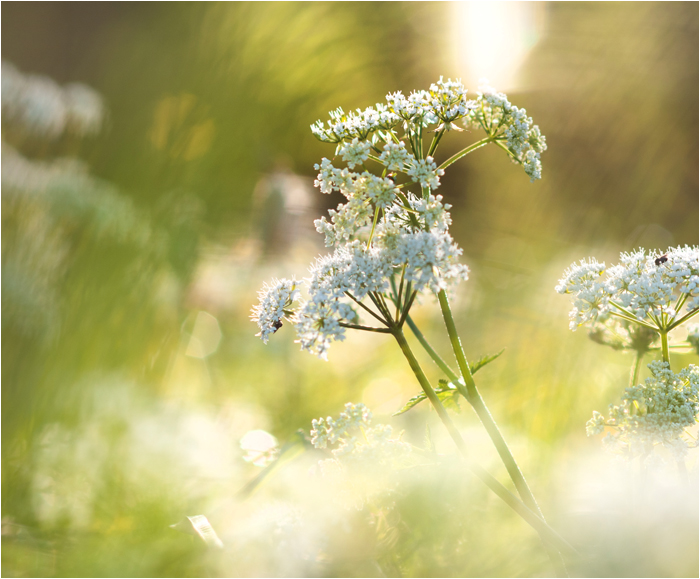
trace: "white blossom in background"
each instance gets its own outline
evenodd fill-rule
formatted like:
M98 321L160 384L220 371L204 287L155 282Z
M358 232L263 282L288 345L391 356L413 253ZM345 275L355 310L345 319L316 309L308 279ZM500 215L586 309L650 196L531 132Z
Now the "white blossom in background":
M412 446L394 435L392 426L384 424L372 425L372 414L366 405L347 403L344 410L336 420L331 417L312 420L311 441L315 448L330 450L333 457L319 461L319 471L323 476L353 487L353 491L371 492L372 488L387 488L384 480L379 486L377 482L398 467L405 466L412 456Z
M246 433L240 440L240 448L244 453L243 460L259 467L265 467L275 461L279 456L280 450L278 441L273 435L263 430L253 430Z
M558 293L569 294L574 297L573 308L570 314L570 328L574 330L583 324L596 321L599 316L605 314L615 315L624 310L631 316L641 322L654 324L660 328L667 327L686 314L691 314L698 309L698 246L669 248L664 254L640 249L631 253L621 253L619 265L608 267L592 259L571 265L555 289Z
M626 388L621 405L610 405L608 419L596 411L586 425L586 431L589 436L600 434L608 428L609 432L604 441L608 450L623 454L628 458L652 453L655 447L660 445L669 450L675 459L682 460L690 447L698 446L696 441L685 430L698 422L698 367L692 364L677 374L672 373L667 362L655 361L648 365L652 375L645 383Z
M324 449L337 443L341 440L350 436L350 433L362 427L366 428L370 425L372 418L372 412L363 404L346 403L344 409L337 419L330 417L316 419L312 420L311 442L315 448Z
M55 139L65 133L70 133L80 137L95 135L101 128L106 115L106 110L102 97L90 87L79 83L71 83L62 87L47 76L20 73L10 62L2 61L2 103L3 123L4 127L14 127L31 135L49 140Z
M574 331L583 324L589 321L594 320L602 313L608 310L608 304L609 296L602 278L606 265L591 258L587 260L583 260L578 264L573 264L564 272L564 276L554 290L561 294L571 294L575 296L573 309L570 313L570 329Z

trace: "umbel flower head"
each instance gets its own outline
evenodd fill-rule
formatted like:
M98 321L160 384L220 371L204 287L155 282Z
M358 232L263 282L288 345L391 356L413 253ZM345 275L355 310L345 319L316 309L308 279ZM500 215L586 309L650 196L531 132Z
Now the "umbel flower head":
M316 449L326 449L333 446L332 453L336 460L346 463L359 460L370 460L374 462L384 463L404 458L411 452L411 446L392 436L392 427L384 424L372 426L372 412L363 404L346 403L344 410L336 420L331 417L315 419L312 421L311 442Z
M426 91L415 91L406 97L400 92L388 94L385 103L348 113L336 108L325 125L321 120L310 127L320 141L336 144L336 158L324 158L314 166L318 174L314 183L323 194L340 193L345 200L314 223L333 252L317 259L310 269L310 276L302 281L278 280L264 287L252 316L259 326L259 335L265 342L281 327L283 318L293 323L301 347L325 359L331 342L344 339L347 328L388 332L402 325L418 292L439 292L468 277L468 268L459 262L462 252L449 233L450 207L437 192L446 168L461 156L454 156L439 165L434 155L441 138L450 131L460 131L457 121L482 128L487 137L465 149L461 155L492 141L500 145L533 179L540 177L539 155L546 147L544 139L523 110L511 105L502 93L480 92L476 100L468 100L462 82L440 79ZM379 322L383 327L361 325Z
M415 462L411 445L402 441L400 436L395 435L391 426L386 424L372 424L372 414L366 405L347 403L344 410L338 418L321 418L312 420L311 441L315 448L322 450L333 457L320 460L316 471L333 490L331 498L348 508L361 509L368 499L374 501L390 493L400 479L401 469Z
M610 315L666 332L696 314L698 310L698 247L679 246L663 252L648 252L642 249L629 253L621 253L619 265L608 267L592 258L571 266L555 288L558 293L573 295L573 308L570 314L570 328L574 330L586 323L597 323L600 319Z
M622 405L610 405L608 420L596 411L586 425L586 431L589 436L601 433L607 428L611 431L605 441L609 450L631 457L650 454L656 445L661 445L670 450L675 458L682 459L689 447L696 446L696 442L686 436L686 429L697 422L698 414L698 367L692 364L677 374L672 373L667 362L655 361L648 365L652 375L642 384L627 388L622 398Z

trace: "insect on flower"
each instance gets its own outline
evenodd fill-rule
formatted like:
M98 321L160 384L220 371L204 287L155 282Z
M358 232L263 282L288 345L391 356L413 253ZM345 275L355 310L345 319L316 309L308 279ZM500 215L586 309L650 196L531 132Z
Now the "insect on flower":
M668 257L667 254L664 254L655 259L655 264L656 266L660 266L661 264L666 262L668 261Z

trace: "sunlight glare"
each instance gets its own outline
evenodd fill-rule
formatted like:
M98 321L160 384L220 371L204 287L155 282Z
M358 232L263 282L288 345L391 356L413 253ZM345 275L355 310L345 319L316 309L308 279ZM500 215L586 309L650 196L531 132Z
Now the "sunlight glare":
M539 2L520 2L476 1L477 2L451 2L454 46L456 65L462 76L466 86L476 86L480 78L486 78L497 90L507 92L518 88L519 83L518 72L527 55L539 40L543 32L546 6Z

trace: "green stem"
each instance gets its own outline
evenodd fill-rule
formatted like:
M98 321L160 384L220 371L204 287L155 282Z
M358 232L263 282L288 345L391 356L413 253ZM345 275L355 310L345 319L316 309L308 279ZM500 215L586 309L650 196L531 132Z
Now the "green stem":
M684 316L670 325L668 329L669 331L681 325L693 317L698 314L698 307L689 312Z
M384 316L387 324L390 328L393 322L393 319L390 312L386 308L382 301L381 301L379 297L381 295L376 292L369 292L368 295L382 315Z
M635 356L635 361L632 367L630 378L630 387L637 385L638 377L641 364L644 355L642 352L636 351Z
M375 211L372 226L367 243L367 250L369 250L377 222L380 208L377 206L375 209Z
M361 307L376 319L382 323L382 324L387 325L386 320L381 317L350 293L346 291L345 294L357 304Z
M610 314L614 316L619 317L628 321L634 323L644 326L655 331L658 331L658 326L654 325L648 323L638 319L634 314L628 311L628 310L612 301L609 303L622 312L623 314L611 311ZM658 320L653 320L654 322L658 324Z
M412 305L417 295L418 291L413 291L410 296L405 306L401 317L398 321L398 327L401 328L404 323Z
M445 129L441 129L433 138L427 156L432 156L437 148L438 145L441 139L445 132Z
M400 284L398 291L396 293L395 281L393 275L391 279L392 287L395 293L395 306L396 308L395 319L399 319L400 311L400 306L404 285L406 266L405 264L402 269Z
M668 343L668 331L660 331L662 356L663 360L668 363L670 369L670 357Z
M339 322L339 325L346 328L366 331L380 333L391 333L391 330L387 328L379 328L349 323Z
M459 338L445 290L441 290L438 294L439 301L448 333L458 365L465 385L456 380L455 385L470 403L476 412L490 437L520 496L527 507L544 519L541 511L522 473L498 427L482 398L476 386ZM563 565L560 555L548 549L550 557L557 570L561 572Z
M498 496L539 533L541 537L558 550L572 556L578 556L576 550L557 533L541 518L510 492L494 477L479 465L469 459L467 446L429 382L408 344L403 333L400 328L394 328L393 334L423 390L435 409L440 419L458 448L468 468Z
M468 154L473 151L495 140L495 137L490 136L476 142L457 153L442 163L439 167L440 169L444 169L448 167L452 164Z
M427 341L423 334L418 328L409 315L406 319L406 322L416 338L436 364L451 381L455 382L459 380L459 377L438 354Z

